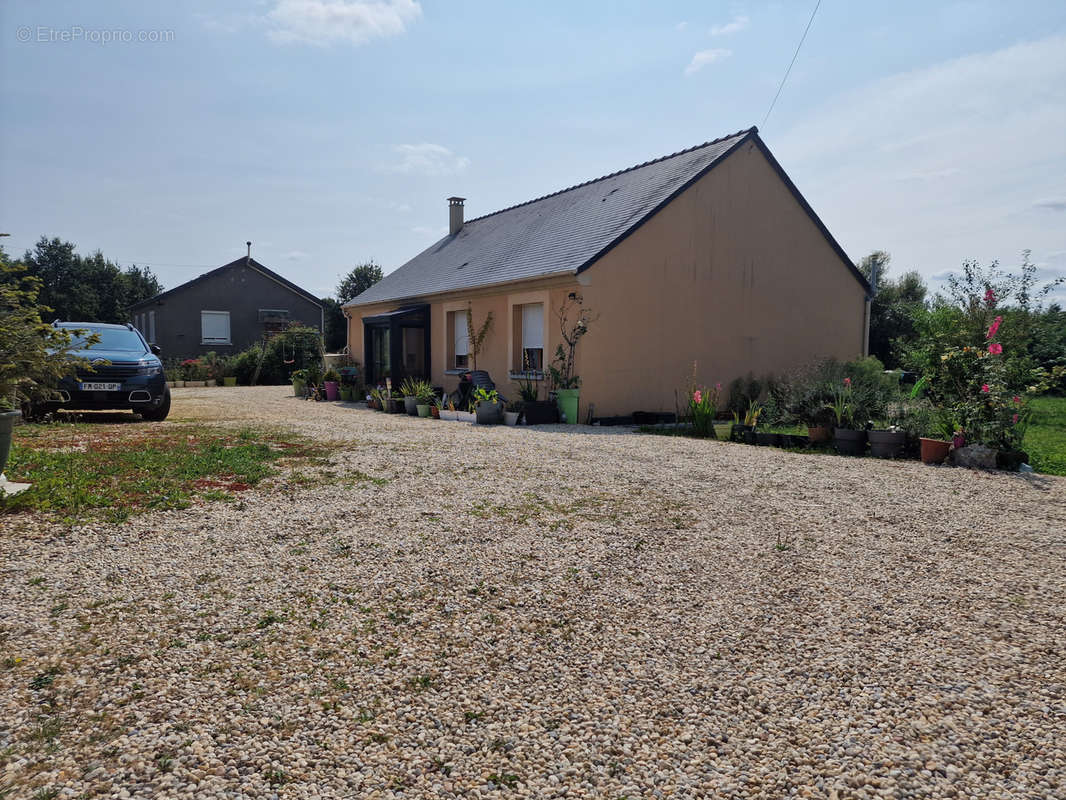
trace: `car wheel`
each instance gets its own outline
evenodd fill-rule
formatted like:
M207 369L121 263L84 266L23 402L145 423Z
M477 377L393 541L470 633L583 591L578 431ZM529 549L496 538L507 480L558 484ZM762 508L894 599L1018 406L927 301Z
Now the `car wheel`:
M149 421L161 421L166 419L169 413L171 406L171 394L168 386L165 390L162 403L156 408L139 412L144 420Z

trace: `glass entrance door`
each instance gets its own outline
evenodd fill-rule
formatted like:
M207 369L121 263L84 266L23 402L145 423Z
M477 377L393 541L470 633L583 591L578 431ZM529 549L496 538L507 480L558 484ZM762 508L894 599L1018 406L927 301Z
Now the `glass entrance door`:
M387 377L391 377L391 356L390 329L386 326L376 326L370 328L371 338L371 363L372 371L370 376L372 381L377 382L383 381Z

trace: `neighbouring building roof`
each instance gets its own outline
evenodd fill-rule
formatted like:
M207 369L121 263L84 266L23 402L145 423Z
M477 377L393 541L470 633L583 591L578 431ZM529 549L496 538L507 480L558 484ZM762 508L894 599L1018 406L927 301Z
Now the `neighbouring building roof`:
M277 273L264 266L253 258L241 257L182 284L138 303L129 308L134 309L153 304L167 297L188 287L218 275L227 270L234 267L245 265L257 271L287 288L317 306L321 308L322 304L321 300Z
M385 277L346 305L362 305L563 274L575 274L585 269L745 141L753 138L847 265L865 286L865 281L804 200L759 139L756 127L752 128L465 222L457 234L446 236Z

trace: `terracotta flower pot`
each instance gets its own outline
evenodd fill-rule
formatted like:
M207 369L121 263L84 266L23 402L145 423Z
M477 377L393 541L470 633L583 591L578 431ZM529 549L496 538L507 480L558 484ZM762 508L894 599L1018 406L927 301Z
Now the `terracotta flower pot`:
M832 437L832 430L827 426L809 426L808 431L809 442L813 444L829 442Z
M434 405L435 406L431 406L431 414L432 418L436 419L440 419L440 410L438 406Z
M941 464L946 460L951 446L951 442L947 441L925 438L920 438L921 456L922 462L928 464Z

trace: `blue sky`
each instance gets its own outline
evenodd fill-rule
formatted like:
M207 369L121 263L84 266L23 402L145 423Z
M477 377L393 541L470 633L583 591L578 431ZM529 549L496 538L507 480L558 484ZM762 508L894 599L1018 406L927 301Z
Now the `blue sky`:
M0 225L8 252L19 254L43 234L73 240L84 253L98 248L115 261L150 264L168 288L242 254L248 238L258 259L317 294L329 293L350 266L373 257L389 272L437 239L446 228L448 195L465 195L469 218L757 124L768 145L853 260L879 247L892 252L894 273L913 268L935 279L969 258L1015 264L1028 247L1045 276L1066 274L1066 2L856 3L824 0L779 101L765 125L764 117L813 7L811 2L478 2L463 0L248 0L244 2L6 2L0 6L0 71L4 124L0 130Z

